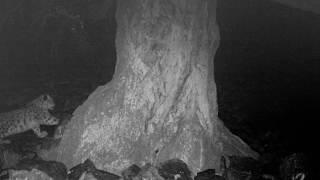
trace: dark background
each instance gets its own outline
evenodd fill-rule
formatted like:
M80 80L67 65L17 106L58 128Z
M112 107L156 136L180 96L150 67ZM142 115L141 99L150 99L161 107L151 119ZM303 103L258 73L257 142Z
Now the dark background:
M251 142L258 151L279 153L279 158L294 152L306 152L312 160L316 161L318 152L317 145L319 101L320 78L320 16L309 12L291 8L265 0L258 1L252 0L239 1L233 0L218 1L218 13L217 17L220 27L221 43L215 58L215 65L216 81L218 89L219 115L233 131ZM258 138L253 141L253 137Z

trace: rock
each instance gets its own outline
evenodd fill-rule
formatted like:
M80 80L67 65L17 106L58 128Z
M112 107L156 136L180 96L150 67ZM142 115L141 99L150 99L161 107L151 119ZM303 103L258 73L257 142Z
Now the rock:
M83 178L87 179L92 176L96 179L99 180L116 180L120 179L120 176L104 171L97 169L96 168L92 161L89 159L88 159L83 163L78 165L70 169L68 176L68 180L78 180L82 178Z
M166 179L161 176L160 175L157 168L149 163L145 164L147 165L142 166L141 170L137 176L132 179L135 180L164 180Z
M31 174L33 174L33 172L37 172L40 171L44 173L50 177L54 180L63 180L67 178L67 170L64 164L59 162L51 161L46 161L39 159L26 159L22 160L13 168L18 171L20 170L24 171L23 170L31 171ZM39 170L37 171L32 171L33 170Z
M301 177L307 177L309 173L309 169L308 160L306 155L302 153L294 153L284 158L280 165L280 175L283 180L300 180L300 178L303 179L305 179Z
M214 169L207 169L207 170L199 172L197 174L195 178L195 180L202 180L209 179L213 178L216 173Z
M99 180L97 179L96 179L94 175L92 173L88 173L84 172L79 179L80 180Z
M159 175L163 177L164 179L169 180L192 180L192 174L186 163L179 159L171 159L173 160L169 160L162 163L157 167Z
M224 175L225 179L232 180L241 180L254 179L258 179L261 177L262 169L261 171L262 164L258 161L250 157L249 157L230 156L225 158L225 170Z
M207 169L207 170L197 173L196 178L195 176L194 180L225 180L225 178L216 174L214 169Z
M68 177L69 180L76 180L80 179L81 176L86 172L87 172L88 169L93 168L90 166L93 166L94 168L94 166L90 160L86 160L85 162L74 167L69 170Z
M1 148L0 151L0 167L1 169L5 169L8 168L13 167L22 159L22 155L19 154L14 152L10 149L6 148Z
M0 150L0 166L3 168L10 168L15 166L20 160L25 159L32 159L37 156L39 155L43 156L43 154L45 154L53 148L54 148L58 145L60 140L49 137L40 138L35 135L32 131L29 131L17 134L8 137L8 140L10 140L10 144L2 144Z
M31 171L25 170L9 170L9 180L66 180L64 179L55 179L49 176L45 173L37 169L32 169Z
M140 174L141 169L140 167L134 164L134 165L129 166L128 168L122 171L122 173L121 173L124 180L131 180L135 177L138 176L139 172Z

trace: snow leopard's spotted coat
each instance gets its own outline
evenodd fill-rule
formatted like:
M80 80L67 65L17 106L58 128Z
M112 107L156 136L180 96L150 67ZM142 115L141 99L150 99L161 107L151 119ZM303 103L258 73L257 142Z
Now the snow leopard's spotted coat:
M50 114L49 110L53 110L55 104L52 98L49 95L45 94L40 96L32 101L28 103L23 107L19 109L7 112L0 113L0 143L2 139L8 136L24 132L29 130L33 130L35 134L39 137L43 137L47 136L47 132L40 132L40 125L57 125L59 122L59 120Z

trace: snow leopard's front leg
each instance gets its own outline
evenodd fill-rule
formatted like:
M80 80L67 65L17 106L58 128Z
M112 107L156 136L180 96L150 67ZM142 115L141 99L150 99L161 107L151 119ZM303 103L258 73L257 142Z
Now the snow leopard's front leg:
M41 126L35 126L37 127L33 127L32 129L35 134L39 137L42 138L47 136L49 134L45 131L41 132L40 127Z

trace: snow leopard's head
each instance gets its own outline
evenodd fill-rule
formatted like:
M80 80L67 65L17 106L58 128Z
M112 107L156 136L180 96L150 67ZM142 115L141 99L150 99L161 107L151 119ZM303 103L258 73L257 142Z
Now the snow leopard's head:
M26 105L29 106L36 106L42 109L51 110L53 110L55 106L55 104L51 96L47 94L43 94L41 95Z

